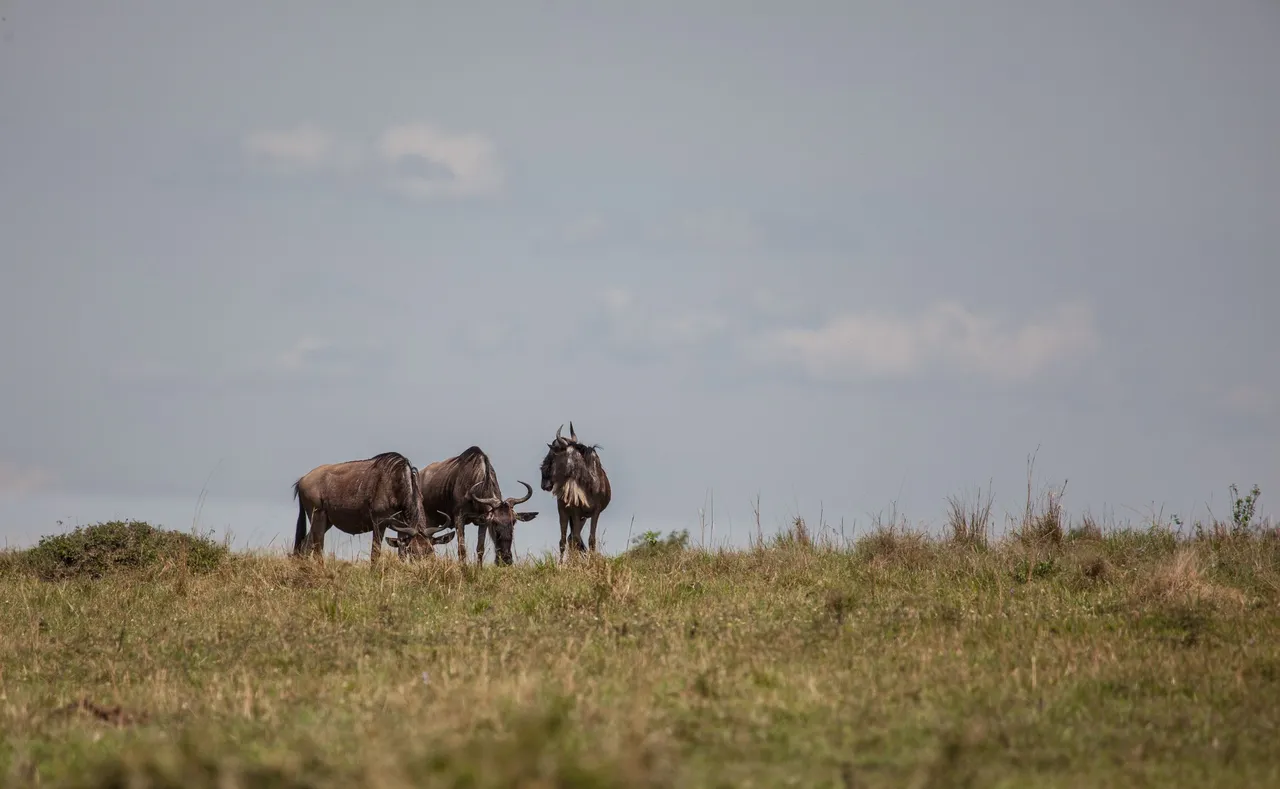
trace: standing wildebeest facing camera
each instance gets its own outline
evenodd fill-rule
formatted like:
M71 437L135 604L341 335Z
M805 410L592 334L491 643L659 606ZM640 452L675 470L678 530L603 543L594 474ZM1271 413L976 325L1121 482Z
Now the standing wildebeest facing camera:
M573 547L580 551L586 550L581 533L585 520L590 516L591 524L589 539L591 552L597 552L597 526L600 515L609 505L611 498L611 486L594 445L585 445L579 442L572 422L570 422L570 435L567 439L561 435L562 424L556 431L555 440L548 445L548 451L541 465L541 488L556 497L560 524L559 550L562 558L566 547L567 532L571 527Z
M459 561L466 562L465 525L469 522L478 526L476 565L483 563L487 532L492 532L494 538L495 564L510 565L513 561L512 548L515 522L535 519L537 512L516 512L514 507L529 500L533 493L529 484L518 480L527 490L525 497L503 499L495 471L487 455L477 446L471 446L459 455L427 465L419 471L419 482L428 519L434 523L437 519L429 513L448 513L457 532Z
M429 522L424 512L417 471L406 457L396 452L386 452L367 459L318 466L296 481L293 487L299 506L294 549L296 555L301 554L308 539L315 555L322 553L325 533L330 525L353 536L373 531L371 561L379 558L386 528L402 534L402 544L411 536L426 542L425 552L431 552L430 545L447 543L454 535L434 537L449 526ZM403 557L407 551L407 546L395 544ZM310 535L306 534L308 516L311 522ZM416 549L424 551L420 542Z

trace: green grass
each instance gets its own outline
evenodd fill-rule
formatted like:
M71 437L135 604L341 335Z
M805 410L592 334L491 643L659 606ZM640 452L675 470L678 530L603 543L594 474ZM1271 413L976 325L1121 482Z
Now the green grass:
M689 549L679 540L649 540L639 553L568 563L539 560L510 567L460 568L450 556L407 565L391 556L379 565L230 554L213 561L172 560L164 551L107 571L48 573L35 554L0 554L0 776L10 785L109 787L708 786L1280 786L1280 540L1254 532L1183 541L1164 530L1009 538L937 540L885 529L843 550L818 544L801 529L768 546L730 554Z

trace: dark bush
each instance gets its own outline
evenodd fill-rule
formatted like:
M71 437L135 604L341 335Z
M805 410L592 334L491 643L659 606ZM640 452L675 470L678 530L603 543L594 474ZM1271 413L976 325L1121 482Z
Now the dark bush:
M185 561L186 567L193 572L206 572L216 567L228 553L228 549L203 536L157 528L140 521L111 521L78 528L69 533L43 537L36 546L19 554L20 562L43 579L54 580L75 577L97 578L113 571L139 569Z

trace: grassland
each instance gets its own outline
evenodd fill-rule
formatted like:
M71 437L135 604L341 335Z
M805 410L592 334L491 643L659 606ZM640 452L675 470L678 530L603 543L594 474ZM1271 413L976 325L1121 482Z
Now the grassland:
M701 551L661 542L617 557L464 569L448 554L421 563L347 563L218 553L192 541L138 546L118 535L0 556L0 773L8 784L97 787L718 786L1280 786L1280 542L1271 531L1220 528L1182 540L1165 526L1110 532L1037 522L995 545L960 524L947 540L884 528L845 547L814 542L802 529L742 552Z

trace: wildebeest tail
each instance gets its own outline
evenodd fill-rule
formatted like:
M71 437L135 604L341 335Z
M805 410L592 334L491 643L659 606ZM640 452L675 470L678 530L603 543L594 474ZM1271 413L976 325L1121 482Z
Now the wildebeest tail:
M293 487L294 492L294 496L298 501L299 510L295 532L295 539L294 552L297 553L301 552L306 533L307 519L304 503L299 493L299 487L296 481Z

